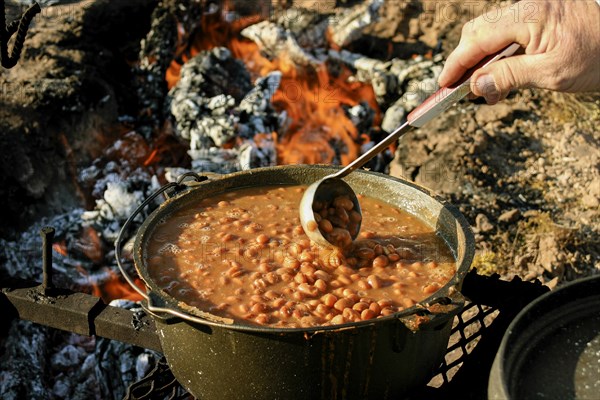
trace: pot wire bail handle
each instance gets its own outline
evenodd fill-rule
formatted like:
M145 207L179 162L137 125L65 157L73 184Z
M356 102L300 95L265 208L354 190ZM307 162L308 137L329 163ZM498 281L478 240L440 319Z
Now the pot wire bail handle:
M180 314L173 310L162 308L152 306L149 295L137 286L132 278L126 271L122 263L122 244L130 226L135 219L147 205L153 202L156 198L170 189L179 189L186 185L183 182L186 178L191 177L198 182L208 181L208 177L199 175L193 172L188 172L181 175L176 182L167 183L143 201L126 221L123 225L115 241L115 256L119 270L129 285L148 302L148 307L143 307L147 312L155 317L165 319L151 311L165 312L176 315Z

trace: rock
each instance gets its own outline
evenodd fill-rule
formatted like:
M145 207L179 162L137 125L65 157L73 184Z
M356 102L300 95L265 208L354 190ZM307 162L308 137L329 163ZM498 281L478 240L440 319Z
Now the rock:
M512 114L513 108L510 104L504 103L499 103L493 106L486 105L482 105L476 112L475 117L480 126L482 126L490 122L493 122L505 119Z
M560 269L560 246L555 236L551 234L540 236L538 244L538 257L535 263L539 265L546 271L556 276Z
M525 255L516 256L514 261L514 265L523 270L527 270L530 264L533 260L533 256L529 254L525 254Z
M597 197L600 197L600 178L596 177L592 180L588 186L587 191L588 193Z
M544 284L546 286L552 290L556 288L557 284L558 284L559 278L560 277L556 276Z
M540 212L537 210L528 210L523 213L523 217L527 218L531 218L536 217L540 215Z
M512 209L501 214L498 219L498 222L509 223L513 223L517 221L521 215L520 211L517 209Z
M572 175L572 172L568 170L564 172L557 178L557 182L564 186L568 185L568 183Z
M531 271L527 273L523 278L524 281L534 281L538 276L535 272Z
M598 207L600 203L597 197L591 194L586 194L581 199L583 206L590 209Z
M490 222L488 218L485 214L478 214L476 217L476 227L479 232L490 232L494 227Z

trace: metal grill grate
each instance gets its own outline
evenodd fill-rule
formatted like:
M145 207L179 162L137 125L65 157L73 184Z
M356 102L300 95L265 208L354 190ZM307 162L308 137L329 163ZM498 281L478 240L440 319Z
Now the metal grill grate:
M177 381L170 370L164 357L158 361L156 365L145 377L129 386L125 398L127 400L159 400L191 400L195 398L186 392Z
M474 303L468 303L463 310L455 319L451 334L447 351L445 358L436 376L429 382L428 386L435 388L439 388L450 383L451 380L476 347L480 339L492 325L499 312L497 309Z

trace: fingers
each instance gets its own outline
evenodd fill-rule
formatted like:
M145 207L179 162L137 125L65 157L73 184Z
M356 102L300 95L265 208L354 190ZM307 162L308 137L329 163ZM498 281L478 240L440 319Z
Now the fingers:
M475 71L471 78L471 92L477 96L483 96L488 104L494 104L503 99L507 96L511 89L527 87L545 87L549 78L541 72L548 70L548 56L541 54L539 55L522 55L506 58L495 62L485 68Z
M456 49L450 54L439 77L438 82L441 87L448 86L460 79L468 69L474 66L486 56L494 53L514 42L518 43L523 47L527 46L530 36L530 24L518 23L519 7L523 7L522 2L517 4L490 11L467 23L463 28L460 42Z

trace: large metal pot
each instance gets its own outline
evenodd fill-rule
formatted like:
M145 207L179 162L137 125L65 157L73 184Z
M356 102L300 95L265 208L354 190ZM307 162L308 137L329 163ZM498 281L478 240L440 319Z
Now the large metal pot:
M462 308L465 300L460 293L462 281L470 266L474 252L474 242L468 224L456 209L417 185L381 174L358 171L345 178L356 192L386 201L418 217L437 231L452 249L457 259L457 272L448 284L428 298L407 310L375 320L309 329L280 329L225 323L183 305L161 289L148 273L145 257L147 242L157 224L176 210L190 206L200 200L232 189L252 186L309 184L337 170L331 167L309 166L282 166L239 172L208 180L167 200L144 221L135 238L133 253L136 269L147 286L147 309L154 314L164 354L176 378L194 397L210 399L288 399L397 398L417 386L425 384L440 364L445 353L453 318ZM123 227L117 243L117 257L120 263L122 238L135 214Z

